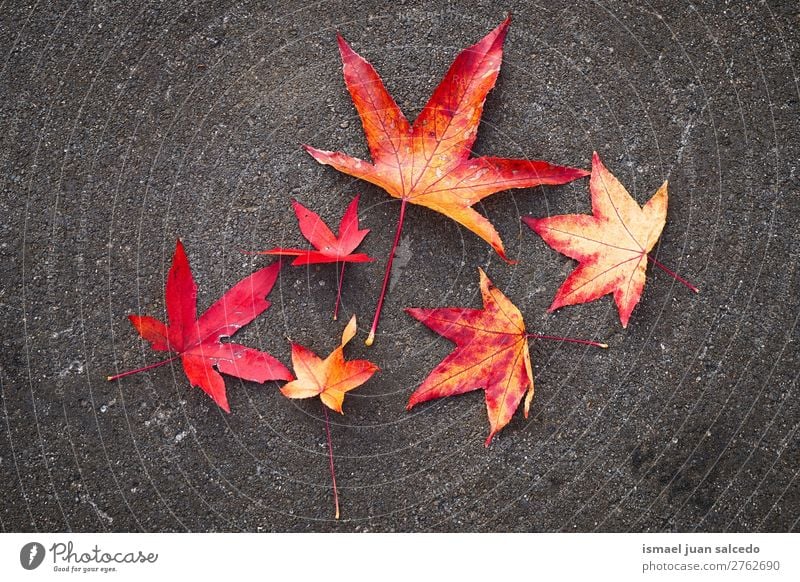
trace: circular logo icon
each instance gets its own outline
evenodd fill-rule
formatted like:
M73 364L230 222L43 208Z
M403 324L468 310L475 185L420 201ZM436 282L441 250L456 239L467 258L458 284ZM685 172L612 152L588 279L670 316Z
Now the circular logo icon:
M45 557L45 549L43 545L37 542L30 542L23 546L20 552L20 562L23 568L27 570L32 570L41 565Z

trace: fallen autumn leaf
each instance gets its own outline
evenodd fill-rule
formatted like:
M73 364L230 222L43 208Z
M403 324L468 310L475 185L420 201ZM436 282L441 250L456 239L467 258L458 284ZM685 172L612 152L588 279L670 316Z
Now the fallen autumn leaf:
M366 382L379 368L374 364L366 360L345 360L343 350L347 343L357 334L357 322L354 314L345 328L340 345L323 360L310 350L296 343L292 343L292 360L297 379L283 386L280 391L287 397L296 399L309 398L319 395L323 405L326 423L326 433L328 442L330 467L333 486L336 520L340 515L337 489L333 459L333 451L327 407L342 414L342 406L345 394Z
M502 258L508 261L501 238L489 221L471 207L487 196L507 189L563 184L587 175L586 170L554 165L544 161L488 157L470 158L471 148L476 138L486 96L495 85L502 59L502 47L510 21L510 17L480 41L459 54L413 125L409 123L385 88L375 69L339 36L338 42L344 69L344 79L362 122L373 163L340 153L322 150L305 145L305 149L320 163L329 165L342 172L373 183L401 201L399 220L373 322L366 344L371 345L374 339L390 275L394 252L399 240L408 203L421 205L445 215L461 224L489 243Z
M563 215L540 219L525 217L523 221L557 251L579 261L580 265L572 272L558 290L549 311L553 311L563 306L589 302L611 293L617 305L622 326L626 328L633 309L640 299L645 282L647 261L652 262L696 293L699 289L667 268L648 254L656 244L666 222L668 193L666 180L644 207L639 206L613 174L606 169L595 151L593 159L590 187L593 215Z
M346 210L341 220L337 235L334 234L318 215L295 200L292 200L293 208L297 217L301 233L315 248L314 250L289 248L276 248L256 253L257 254L291 256L295 257L291 264L295 266L324 263L341 263L333 320L337 319L346 262L370 262L375 260L365 254L352 252L358 247L369 232L369 229L358 230L358 209L359 195L356 195Z
M149 342L153 350L174 352L173 357L142 368L107 377L109 381L155 368L180 358L186 375L192 386L201 387L225 412L230 412L222 373L243 379L262 383L268 380L291 380L292 376L288 369L270 354L237 344L220 341L225 337L229 337L268 308L271 304L265 298L272 290L280 269L279 262L259 270L238 282L198 318L196 312L197 289L182 242L178 239L166 285L166 304L169 326L150 316L130 315L129 319L142 338Z

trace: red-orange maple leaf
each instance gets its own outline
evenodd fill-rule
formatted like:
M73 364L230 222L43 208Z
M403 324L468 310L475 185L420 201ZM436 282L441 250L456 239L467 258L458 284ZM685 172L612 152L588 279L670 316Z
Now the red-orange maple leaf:
M526 392L524 412L526 418L535 392L528 343L528 335L520 311L489 279L483 270L479 270L484 309L450 308L423 309L407 307L406 312L433 330L456 344L457 348L438 365L411 396L407 408L410 409L419 403L438 398L460 394L479 389L484 389L491 430L486 442L487 447L494 435L509 422Z
M153 350L174 352L176 356L140 369L108 377L112 380L160 366L180 358L187 377L192 385L202 388L225 412L230 412L223 379L219 372L243 379L262 383L268 380L289 380L293 378L288 369L270 354L234 343L222 342L222 338L231 336L271 305L265 298L270 292L280 271L280 263L275 263L256 272L238 282L198 318L196 311L197 289L183 245L179 239L167 278L166 289L166 304L169 326L150 316L130 315L129 319L141 336L150 343Z
M338 42L344 68L345 81L361 119L373 162L357 159L340 152L331 152L303 146L316 160L345 173L368 181L384 189L393 197L401 199L400 217L373 323L367 343L373 340L389 278L394 251L400 236L407 203L418 204L448 216L488 242L503 259L508 260L500 237L490 222L473 209L473 205L489 195L508 189L567 183L588 174L585 170L555 165L542 161L488 157L470 158L471 148L475 140L486 97L496 82L502 58L502 46L511 18L507 19L477 43L459 54L413 125L409 123L385 88L375 69L352 49L340 35Z
M256 254L294 256L293 266L323 263L341 263L333 319L337 319L346 262L370 262L375 260L365 254L352 252L358 247L369 232L369 229L360 230L358 223L358 208L359 196L357 194L346 210L341 220L337 235L323 222L319 215L310 210L295 200L291 200L303 236L314 246L315 250L290 248L273 248Z
M606 169L595 151L593 159L590 187L593 215L563 215L540 219L527 217L522 219L553 248L563 254L579 261L580 265L571 273L559 289L549 310L553 311L563 306L593 301L607 294L612 294L617 305L622 326L626 327L633 309L639 301L645 284L647 261L651 261L694 291L698 291L696 287L679 277L647 254L655 245L665 225L668 199L666 180L644 207L639 206L613 174Z

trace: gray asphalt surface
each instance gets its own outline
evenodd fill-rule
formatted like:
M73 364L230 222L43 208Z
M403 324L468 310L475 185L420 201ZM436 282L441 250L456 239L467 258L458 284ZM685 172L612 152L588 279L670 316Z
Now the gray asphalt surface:
M5 531L787 531L798 529L798 302L799 165L798 8L795 2L490 2L401 2L392 5L356 0L347 3L153 2L5 2L0 9L0 138L1 276L0 526ZM372 230L362 249L381 260L348 268L341 321L329 318L336 292L336 267L284 269L270 309L236 337L289 363L289 337L324 355L335 346L350 313L358 314L362 341L373 311L400 204L376 188L319 165L300 149L301 142L367 157L362 130L344 85L335 40L337 30L373 63L409 119L418 113L456 54L495 27L509 11L513 17L498 85L487 102L475 154L534 158L587 167L595 149L641 204L669 178L669 216L656 257L701 288L699 296L653 268L627 331L621 328L611 298L546 314L555 291L576 263L554 252L523 225L519 217L589 211L588 183L497 194L479 207L495 224L517 266L505 265L477 236L424 208L410 208L402 246L405 265L397 273L374 347L355 340L346 353L374 360L383 371L348 397L332 428L343 519L334 523L324 426L320 402L286 400L276 385L226 380L233 414L225 415L174 366L108 383L105 376L158 361L126 321L129 312L164 316L163 287L177 236L184 240L198 284L200 310L267 260L238 251L302 243L288 200L294 196L335 224L354 193L362 192L361 223ZM403 411L409 394L452 347L402 312L403 307L479 306L478 266L522 309L529 331L604 340L609 351L535 340L531 345L538 392L527 422L519 413L488 450L482 445L489 428L481 391Z

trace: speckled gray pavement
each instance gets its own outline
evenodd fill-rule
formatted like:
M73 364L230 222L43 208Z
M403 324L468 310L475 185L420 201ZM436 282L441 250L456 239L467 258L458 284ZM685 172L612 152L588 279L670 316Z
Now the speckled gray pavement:
M0 11L1 366L0 375L0 528L10 531L787 531L798 529L798 301L798 236L800 232L798 6L794 1L744 2L413 2L383 3L357 1L316 3L186 2L4 2ZM498 85L488 98L475 154L538 158L587 168L594 149L641 204L669 178L669 215L656 257L701 288L699 296L652 267L642 299L625 331L610 298L548 314L546 307L575 262L551 250L519 221L521 217L589 211L588 183L500 193L478 207L493 221L518 265L506 265L475 235L425 208L409 208L402 257L374 347L355 340L346 353L374 360L383 370L351 396L332 426L343 519L334 523L323 417L319 402L286 400L276 385L226 380L233 414L222 413L202 391L190 387L180 367L167 366L109 384L105 376L158 361L126 321L130 312L164 316L164 283L176 238L183 238L200 288L198 304L203 309L235 282L268 261L239 251L302 243L288 200L294 196L335 224L354 193L362 193L361 220L372 231L362 248L381 260L348 268L341 321L330 320L336 287L336 267L284 268L270 309L236 337L289 363L288 337L324 354L333 349L350 314L358 314L362 341L371 319L400 205L377 188L316 164L300 147L301 143L368 156L361 127L342 78L334 34L340 31L377 69L408 118L416 116L456 54L495 27L510 12L513 17ZM537 392L529 419L518 413L487 450L482 444L489 428L481 391L404 410L409 395L452 346L403 313L402 307L479 306L478 266L521 308L530 332L606 340L610 350L532 340Z

